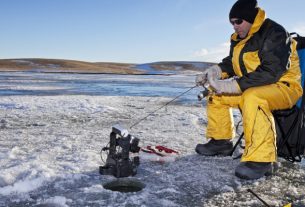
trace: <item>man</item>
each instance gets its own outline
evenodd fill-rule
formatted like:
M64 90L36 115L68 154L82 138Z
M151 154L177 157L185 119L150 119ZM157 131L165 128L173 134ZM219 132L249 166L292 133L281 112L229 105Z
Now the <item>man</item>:
M229 19L235 31L231 37L230 55L223 59L222 62L206 70L204 73L197 76L196 81L196 85L208 85L214 92L207 100L207 108L208 124L206 137L211 139L207 144L197 144L195 151L201 155L210 156L219 155L228 156L233 148L233 145L230 139L234 138L234 126L231 108L239 108L242 114L245 140L245 149L240 163L235 170L235 175L244 179L256 179L273 173L273 165L276 161L277 156L276 151L276 135L274 119L272 113L273 110L287 109L293 107L302 94L302 88L300 84L300 71L299 62L296 50L296 43L282 26L271 20L266 18L264 10L257 6L257 0L238 0L233 6L229 14Z

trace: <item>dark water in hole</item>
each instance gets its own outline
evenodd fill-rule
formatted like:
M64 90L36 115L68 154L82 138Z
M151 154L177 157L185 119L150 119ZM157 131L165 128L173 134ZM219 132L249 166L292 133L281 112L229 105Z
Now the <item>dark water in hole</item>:
M138 180L129 178L120 178L110 182L103 185L104 188L109 190L123 192L123 193L132 192L136 192L141 191L144 187L145 189L145 184L144 184Z

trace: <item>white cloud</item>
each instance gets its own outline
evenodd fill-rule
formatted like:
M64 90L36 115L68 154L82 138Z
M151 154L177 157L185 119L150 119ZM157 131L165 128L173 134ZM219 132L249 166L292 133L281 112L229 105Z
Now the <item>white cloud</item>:
M199 58L203 61L210 62L219 62L225 57L229 55L229 53L230 43L228 42L216 46L215 48L203 48L193 53L193 57Z
M305 36L305 23L299 23L293 27L291 31L295 32L302 36Z

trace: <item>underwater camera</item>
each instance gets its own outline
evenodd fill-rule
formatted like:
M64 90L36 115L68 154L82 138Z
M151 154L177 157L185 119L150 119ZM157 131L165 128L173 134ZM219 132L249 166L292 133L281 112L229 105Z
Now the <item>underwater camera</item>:
M139 156L135 156L130 159L129 153L138 153L140 150L139 143L139 139L129 134L127 130L118 125L112 126L112 131L110 134L110 139L109 146L102 148L101 153L101 157L103 161L102 153L108 151L108 153L105 164L104 166L100 166L99 169L100 174L105 175L112 175L118 178L123 177L134 176L137 172L137 167L140 165Z

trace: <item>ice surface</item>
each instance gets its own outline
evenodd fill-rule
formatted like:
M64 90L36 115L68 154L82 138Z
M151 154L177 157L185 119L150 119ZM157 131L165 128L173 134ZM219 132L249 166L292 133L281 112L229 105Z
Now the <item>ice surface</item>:
M205 157L197 155L193 150L197 143L206 141L204 137L206 125L205 103L197 103L196 90L186 99L180 99L153 114L131 129L127 128L140 119L169 101L185 88L193 85L194 77L189 74L163 77L118 76L64 75L22 74L17 78L15 73L5 73L6 77L11 77L12 83L7 78L0 83L0 92L6 89L9 84L14 90L18 85L19 95L1 93L0 102L0 206L193 206L263 206L260 202L246 191L249 187L271 205L282 206L291 201L300 206L305 205L305 162L293 164L281 160L281 167L275 176L252 181L244 181L234 177L234 170L240 161L227 157ZM102 185L114 179L112 176L101 176L98 171L98 167L103 164L100 157L100 151L109 141L109 134L114 124L120 124L128 129L129 133L139 138L141 146L154 145L163 145L179 151L179 157L171 162L152 162L147 159L141 161L136 178L147 185L141 192L132 193L114 192L104 189ZM34 85L39 88L40 84L44 86L60 88L64 85L64 90L51 95L36 89L30 93L22 89ZM235 110L234 115L237 123L241 117ZM141 86L145 87L151 85L141 92ZM71 93L71 87L76 89ZM25 79L32 80L28 83ZM108 90L103 90L104 85Z

